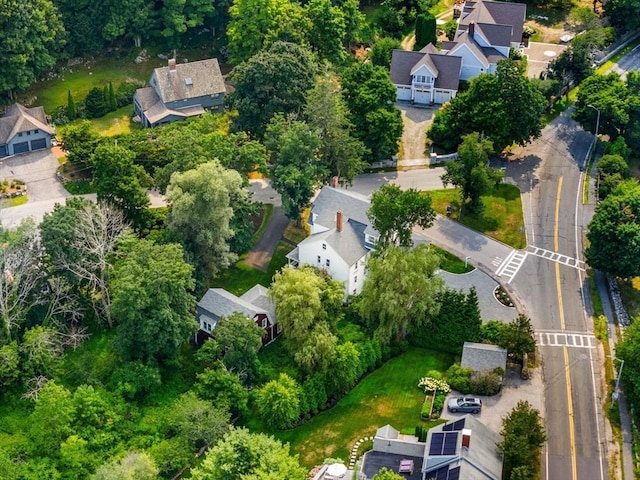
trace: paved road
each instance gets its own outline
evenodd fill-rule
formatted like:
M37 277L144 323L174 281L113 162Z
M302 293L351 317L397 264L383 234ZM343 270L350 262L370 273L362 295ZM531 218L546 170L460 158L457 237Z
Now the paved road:
M592 207L583 207L580 166L584 162L593 137L578 126L566 112L544 130L540 138L527 147L517 151L513 157L519 159L508 167L507 176L522 188L528 248L518 260L510 259L519 266L507 276L531 318L538 337L545 382L545 422L548 440L543 467L544 477L548 479L608 479L604 417L601 406L599 351L600 346L593 336L592 323L585 309L583 298L586 282L582 264L583 234L592 213Z

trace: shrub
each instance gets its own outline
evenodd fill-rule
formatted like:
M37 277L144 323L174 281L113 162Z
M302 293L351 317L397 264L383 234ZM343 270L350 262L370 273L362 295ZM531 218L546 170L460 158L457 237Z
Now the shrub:
M421 410L421 418L424 420L429 420L430 418L432 402L430 396L423 404Z
M112 377L112 382L117 392L127 399L141 401L150 393L160 386L161 382L161 378L158 368L147 366L139 362L127 362L119 369L115 371Z
M117 85L115 92L116 102L118 107L122 107L127 106L131 104L133 100L133 96L136 90L143 84L139 83L129 82L124 82Z
M463 368L458 364L454 364L446 371L445 377L448 383L452 389L462 393L468 393L470 390L470 379L473 371L469 368Z
M491 372L474 372L471 376L469 384L469 392L478 395L489 395L487 396L496 395L500 391L502 383L502 375L500 375L495 371Z

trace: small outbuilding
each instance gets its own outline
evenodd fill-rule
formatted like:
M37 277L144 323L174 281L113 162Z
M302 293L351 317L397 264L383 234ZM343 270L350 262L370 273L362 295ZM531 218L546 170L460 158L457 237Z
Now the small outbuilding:
M469 342L465 342L463 348L461 363L461 367L466 368L470 368L475 372L490 372L499 367L504 371L506 370L507 354L507 350L496 345Z

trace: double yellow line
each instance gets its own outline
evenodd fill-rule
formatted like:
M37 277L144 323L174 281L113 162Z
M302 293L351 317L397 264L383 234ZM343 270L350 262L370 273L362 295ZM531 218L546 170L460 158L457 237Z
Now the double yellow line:
M569 422L569 433L572 471L572 480L577 480L576 444L575 437L575 428L570 370L570 366L567 346L565 345L563 349L565 369L565 377L567 393L567 403ZM560 267L559 263L555 262L556 285L560 318L560 326L561 330L565 330L566 326L565 321L560 272ZM559 226L559 214L561 193L563 182L563 177L559 178L556 200L555 213L554 238L554 251L559 252L558 232Z

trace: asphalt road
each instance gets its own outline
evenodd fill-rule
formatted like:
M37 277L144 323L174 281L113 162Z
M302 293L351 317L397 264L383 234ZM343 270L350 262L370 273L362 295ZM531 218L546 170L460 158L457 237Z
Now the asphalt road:
M585 285L584 265L575 260L582 258L584 231L590 219L592 208L582 206L581 169L593 139L591 134L583 131L566 112L544 130L540 138L514 155L515 161L507 169L507 176L521 186L528 244L527 252L511 282L533 323L537 335L542 361L545 390L545 423L548 439L543 465L544 477L548 479L608 479L605 425L601 404L602 396L600 389L599 344L593 336L591 320L586 313L582 295Z

